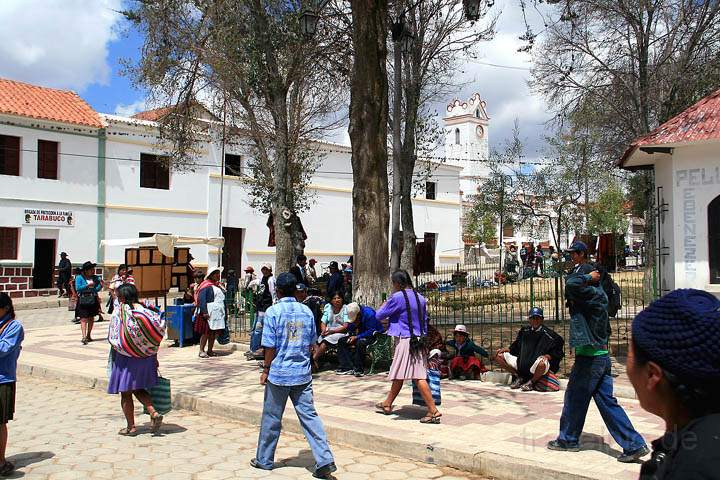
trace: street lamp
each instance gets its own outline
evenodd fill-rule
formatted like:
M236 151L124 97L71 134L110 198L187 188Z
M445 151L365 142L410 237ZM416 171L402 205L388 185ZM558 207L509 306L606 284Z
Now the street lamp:
M474 22L480 18L480 10L481 0L463 0L463 7L465 15L466 20Z
M403 55L411 54L414 39L414 35L408 27L405 21L405 16L401 15L398 20L392 23L391 28L391 35L393 42L400 45L400 49Z
M306 8L308 9L304 9L300 16L299 20L300 28L302 35L306 38L310 39L316 34L319 17L318 12L310 8Z

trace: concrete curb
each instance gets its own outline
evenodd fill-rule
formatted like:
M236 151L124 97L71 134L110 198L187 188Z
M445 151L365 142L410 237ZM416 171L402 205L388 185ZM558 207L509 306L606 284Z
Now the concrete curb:
M550 469L528 460L491 452L479 451L474 453L460 451L423 442L353 430L349 427L324 423L329 441L358 448L442 466L452 467L475 474L489 476L501 480L593 480L593 477ZM174 392L173 397L173 408L195 412L204 415L224 418L259 426L262 412L240 405L232 405L181 392ZM107 390L108 379L19 363L17 372L21 376L31 376L83 387L101 390ZM299 422L294 415L286 415L283 419L283 428L288 431L299 434L303 433Z

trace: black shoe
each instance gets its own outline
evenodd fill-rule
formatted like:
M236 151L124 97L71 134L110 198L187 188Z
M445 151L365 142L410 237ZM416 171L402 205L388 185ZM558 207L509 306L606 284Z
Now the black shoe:
M317 468L313 476L313 477L322 479L327 478L331 474L338 470L334 462L326 465L322 467Z
M365 375L364 371L360 370L355 370L354 372L354 376L359 378L365 376Z
M265 468L260 465L256 458L252 458L250 461L250 465L255 468L262 470L270 470Z
M353 374L353 370L351 369L337 369L336 371L335 369L335 374L340 375L351 375Z
M634 451L626 454L625 453L616 458L618 462L625 463L635 463L641 458L645 456L651 452L647 446L644 446Z
M551 450L559 451L574 452L579 452L580 450L579 445L569 445L562 441L558 440L554 440L547 443L547 448Z

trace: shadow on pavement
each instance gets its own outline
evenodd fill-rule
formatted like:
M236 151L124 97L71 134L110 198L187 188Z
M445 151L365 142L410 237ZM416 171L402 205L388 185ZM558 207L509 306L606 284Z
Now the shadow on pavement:
M300 450L296 456L279 460L275 462L273 470L278 470L284 467L297 467L304 468L312 474L315 470L315 460L312 453L308 448L303 450Z
M581 450L592 450L601 452L614 458L619 457L622 453L620 450L612 448L605 442L603 436L595 434L583 433L580 439Z

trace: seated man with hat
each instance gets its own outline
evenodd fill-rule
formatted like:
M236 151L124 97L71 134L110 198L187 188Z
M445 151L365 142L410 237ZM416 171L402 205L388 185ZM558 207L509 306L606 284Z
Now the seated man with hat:
M449 377L454 378L456 377L463 380L468 377L474 379L478 379L481 373L485 372L488 370L475 355L476 353L484 357L490 356L487 351L473 342L468 333L465 325L456 325L453 333L455 337L445 344L455 350L450 355Z
M357 378L364 376L364 363L367 346L374 340L376 335L384 333L385 329L380 321L376 319L376 314L375 310L367 306L361 306L354 301L347 306L347 311L348 317L351 323L348 328L349 336L343 337L338 341L338 348L337 352L340 366L336 373L344 375L354 374ZM350 346L355 345L355 351L351 353Z
M512 389L547 391L559 391L559 383L553 374L558 371L561 360L564 356L564 339L551 329L543 324L544 316L542 308L538 307L532 307L529 313L529 325L521 328L514 342L507 348L501 348L496 352L495 359L502 369L514 375L516 379L511 385Z

